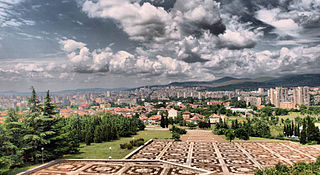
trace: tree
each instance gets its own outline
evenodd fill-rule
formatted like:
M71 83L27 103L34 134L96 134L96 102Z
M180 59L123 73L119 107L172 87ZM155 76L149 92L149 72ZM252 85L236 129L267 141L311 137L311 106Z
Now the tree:
M306 122L307 121L303 120L302 129L299 140L301 142L299 143L306 144L308 142L307 139L307 133L306 126L307 128L306 123Z
M164 120L165 122L165 128L168 128L169 124L168 117L166 116Z
M85 137L85 141L86 145L90 145L92 142L92 138L93 136L91 130L87 130Z
M249 140L249 135L248 131L244 128L239 128L235 130L235 136L240 139L247 140Z
M31 113L39 113L41 110L39 103L39 99L38 101L37 97L34 87L30 87L32 88L32 94L28 101L28 106Z
M225 135L230 142L235 139L235 133L233 129L228 129L225 134Z
M161 115L160 126L163 128L165 128L165 120L163 115Z
M56 114L55 110L54 112L55 108L55 107L51 100L49 90L48 90L46 95L43 109L43 115L46 116L51 116Z

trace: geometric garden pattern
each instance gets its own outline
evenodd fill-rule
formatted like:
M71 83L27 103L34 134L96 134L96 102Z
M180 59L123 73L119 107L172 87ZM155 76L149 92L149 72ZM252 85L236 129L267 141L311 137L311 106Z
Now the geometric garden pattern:
M234 141L231 143L207 142L196 141L180 142L156 140L151 143L129 158L132 159L137 159L141 160L146 159L158 159L207 170L213 172L213 174L253 174L257 169L275 165L279 162L283 164L291 165L296 162L304 161L308 162L315 161L318 156L320 156L320 149L310 146L302 146L296 143L284 141Z
M102 174L107 175L198 175L221 174L252 174L258 169L263 169L264 167L273 166L279 163L290 165L299 161L311 162L315 161L320 155L320 148L315 146L303 146L293 142L283 141L234 141L230 143L214 135L209 131L196 131L189 131L181 138L183 142L178 142L171 140L154 140L133 152L125 159L119 160L57 160L52 162L25 172L19 174L24 175L34 174L32 175L98 175Z
M166 162L151 160L144 161L126 160L78 160L60 160L49 165L48 167L40 168L34 171L30 170L21 174L25 175L29 174L36 175L207 175L211 174L211 172L176 165Z

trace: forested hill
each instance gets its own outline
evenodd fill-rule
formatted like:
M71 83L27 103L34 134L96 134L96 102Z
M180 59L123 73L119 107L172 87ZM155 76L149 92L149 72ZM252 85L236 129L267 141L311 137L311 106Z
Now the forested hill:
M313 87L320 86L320 74L301 74L299 75L289 75L278 77L262 77L253 79L245 78L240 79L231 77L225 77L217 80L211 81L199 81L181 82L177 82L171 83L167 85L160 85L159 87L171 86L194 87L198 86L203 87L208 90L224 90L247 89L256 89L260 87L265 88L270 88L280 86L284 87L307 86Z

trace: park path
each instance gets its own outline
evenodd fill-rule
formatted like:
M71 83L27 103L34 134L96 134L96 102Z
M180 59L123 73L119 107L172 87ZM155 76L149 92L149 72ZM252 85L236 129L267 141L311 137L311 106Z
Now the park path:
M212 131L204 130L187 130L187 134L181 136L181 138L180 138L182 142L213 142L226 143L228 142L224 139L218 136L213 134Z

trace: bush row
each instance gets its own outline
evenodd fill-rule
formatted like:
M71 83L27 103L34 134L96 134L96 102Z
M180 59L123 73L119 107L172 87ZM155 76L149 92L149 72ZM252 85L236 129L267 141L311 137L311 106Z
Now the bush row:
M127 149L129 150L136 146L140 146L144 144L144 139L142 138L138 138L140 139L134 139L132 140L128 143L120 144L120 148L123 149Z

